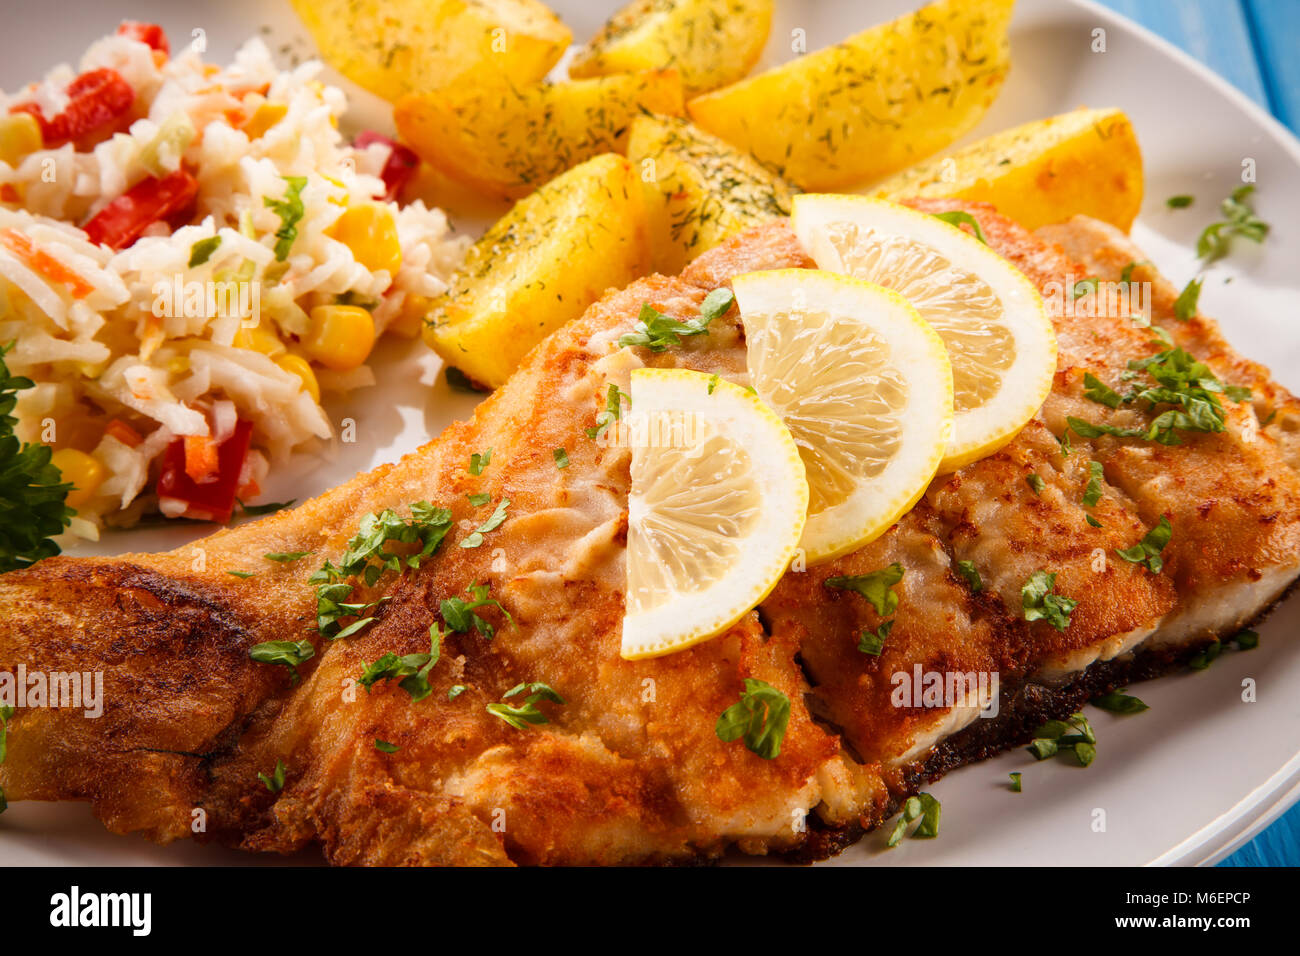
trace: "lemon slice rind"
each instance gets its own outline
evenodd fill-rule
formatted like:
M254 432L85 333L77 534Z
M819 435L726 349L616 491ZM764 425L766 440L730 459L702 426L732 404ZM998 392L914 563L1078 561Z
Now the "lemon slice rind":
M973 273L990 288L1002 304L1002 325L1013 333L1016 354L1027 358L1015 362L1003 377L996 394L976 408L956 411L952 438L938 470L942 475L994 452L1015 437L1040 407L1050 391L1056 368L1056 341L1053 327L1037 289L1020 270L971 234L933 216L889 201L869 197L826 194L802 194L793 198L792 229L820 268L852 275L828 235L831 225L846 222L888 235L907 237L928 246L957 268ZM890 285L890 277L857 276Z
M653 470L656 448L636 443L632 449L632 492L629 499L627 610L623 622L621 654L626 660L653 657L682 650L723 633L740 620L771 592L794 557L806 518L808 491L803 464L793 439L777 415L748 390L709 374L682 369L635 369L631 375L631 412L642 421L698 416L701 433L735 445L748 460L749 526L713 580L700 588L653 595L634 594L638 582L633 581L634 552L649 559L647 501L654 489L639 486L640 479ZM672 500L688 508L692 493L704 500L711 491L707 483L717 463L680 457L674 461ZM691 469L702 482L692 483Z
M760 395L792 426L797 440L806 444L814 439L799 432L797 399L781 398L782 382L766 381L763 350L780 349L793 342L793 349L826 348L832 366L836 355L825 339L800 342L799 328L784 329L771 319L774 314L796 312L832 316L836 322L850 322L861 336L873 336L887 344L890 364L906 381L906 403L899 411L899 445L879 474L856 482L850 494L809 516L800 544L810 565L854 551L880 535L916 504L936 472L952 434L953 396L951 370L943 342L902 296L876 285L825 271L795 269L753 273L735 277L733 286L745 328L751 377ZM850 376L842 385L848 390L870 388L859 376Z

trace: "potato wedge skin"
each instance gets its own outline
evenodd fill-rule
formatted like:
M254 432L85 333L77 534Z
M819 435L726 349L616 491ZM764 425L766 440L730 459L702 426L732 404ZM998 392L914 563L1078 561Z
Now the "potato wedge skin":
M880 185L874 194L891 200L915 197L967 199L992 203L1002 213L1031 230L1081 214L1108 222L1127 233L1138 213L1143 199L1143 170L1141 152L1133 126L1126 115L1118 109L1081 109L1000 132L944 157L910 169Z
M424 329L424 340L447 362L478 382L494 388L504 383L526 353L552 331L581 314L610 287L621 287L649 272L649 245L644 198L631 164L624 157L605 153L583 163L524 198L473 246L445 296L435 302Z
M506 81L519 85L537 82L554 66L572 41L571 31L539 0L292 0L293 6L315 40L325 60L354 82L393 103L407 93L432 90L454 82Z
M635 0L615 13L596 36L576 54L569 66L569 75L576 78L600 76L660 68L678 69L686 96L694 96L732 83L746 76L758 60L770 32L774 0Z
M701 127L751 154L805 190L830 190L866 183L901 170L953 142L978 122L999 91L1011 63L1007 31L1014 0L939 0L913 13L854 35L837 44L687 102L688 115Z
M678 117L643 115L634 119L628 142L628 155L645 194L654 269L666 275L678 274L693 258L749 227L768 220L789 215L793 188L752 158Z
M605 152L623 152L631 120L644 111L682 115L683 99L678 73L669 69L521 87L493 84L463 85L401 99L394 110L398 132L424 159L456 179L486 194L517 199L586 159Z

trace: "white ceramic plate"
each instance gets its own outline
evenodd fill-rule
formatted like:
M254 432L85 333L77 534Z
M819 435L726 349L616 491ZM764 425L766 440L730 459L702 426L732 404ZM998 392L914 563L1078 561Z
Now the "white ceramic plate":
M832 864L1075 864L1212 863L1246 841L1300 797L1300 648L1287 645L1300 621L1300 600L1294 598L1268 619L1258 651L1226 654L1208 670L1142 684L1139 693L1152 709L1133 718L1091 713L1100 740L1098 760L1086 771L1055 762L1036 764L1020 750L955 772L929 788L944 804L942 836L882 852L882 835L871 835ZM1258 172L1257 210L1274 228L1263 248L1239 242L1230 259L1215 266L1200 301L1206 313L1220 317L1226 334L1244 353L1270 363L1281 382L1300 390L1300 273L1300 144L1253 103L1180 51L1101 7L1062 0L1020 0L1012 30L1013 70L998 102L970 138L1083 105L1122 107L1134 121L1145 155L1148 199L1133 235L1152 260L1179 285L1195 273L1194 238L1239 181L1243 160L1253 159ZM210 57L224 61L245 38L261 33L285 59L313 54L287 3L229 0L219 5L160 0L64 0L27 6L9 25L0 62L0 87L12 89L60 61L75 59L88 43L126 17L162 23L176 47L202 29ZM421 348L388 343L375 356L381 384L330 410L336 420L356 419L358 443L338 446L326 458L301 461L269 484L270 499L307 497L416 447L472 408L473 398L448 391L435 360ZM253 860L233 851L189 845L158 849L137 839L110 837L82 806L17 804L0 819L0 863L227 864ZM812 50L912 8L914 0L784 2L779 7L764 63L789 59L791 30L802 29ZM203 532L194 526L124 532L104 538L100 553L173 547ZM616 3L553 2L578 39L589 37ZM333 76L355 95L352 127L390 129L389 113L381 102ZM1198 201L1189 211L1168 211L1163 199L1177 193L1193 193ZM1010 771L1024 772L1024 793L1013 794L1006 787ZM1247 677L1257 683L1257 703L1240 700ZM1092 52L1096 29L1105 30L1106 52Z

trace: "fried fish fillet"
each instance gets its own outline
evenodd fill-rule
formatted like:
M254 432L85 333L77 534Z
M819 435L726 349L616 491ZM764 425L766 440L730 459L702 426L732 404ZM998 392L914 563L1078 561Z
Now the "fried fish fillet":
M165 842L190 835L256 850L286 852L317 844L332 864L558 864L671 862L716 857L728 848L816 859L881 823L928 775L1022 742L1033 720L1066 714L1088 695L1170 666L1202 643L1260 613L1300 572L1300 482L1268 428L1244 441L1253 404L1230 405L1229 429L1168 448L1125 438L1074 439L1067 457L1058 441L1066 414L1098 422L1129 419L1082 396L1085 371L1113 381L1128 360L1154 354L1151 337L1125 316L1054 316L1061 349L1055 388L1039 417L1002 451L936 481L918 506L877 541L828 565L790 572L762 606L723 637L661 659L629 662L619 656L630 452L586 437L611 383L625 389L633 367L686 366L746 383L743 331L735 311L663 354L615 346L646 301L668 314L693 315L707 292L750 270L812 265L786 225L761 226L698 259L680 278L650 277L610 295L537 347L509 383L424 448L302 505L165 554L53 560L0 577L0 671L103 671L106 700L102 717L28 706L13 716L0 781L11 800L87 799L108 828ZM457 529L418 570L382 577L364 598L386 597L368 630L331 642L318 637L312 570L341 553L364 515L426 499L451 508ZM361 670L384 654L424 653L441 603L483 581L515 621L483 608L497 634L448 633L426 699L416 702L393 681L358 689ZM782 689L793 705L780 755L770 761L716 737L713 725L751 676ZM914 670L999 675L1001 714L980 721L980 705L895 706L893 676ZM1060 246L1031 235L983 206L967 205L993 246L1043 288L1080 268ZM871 572L897 560L906 568L894 627L879 658L857 651L859 633L881 622L858 595L824 587L827 576ZM1080 601L1065 632L1023 618L1020 587L1038 569L1057 573L1057 591ZM486 710L520 681L551 685L566 702L543 704L549 723L518 730ZM1175 528L1160 575L1114 557L1165 515ZM307 639L317 648L295 684L286 668L250 661L248 649L263 641ZM504 499L509 517L476 548L459 544ZM1092 460L1104 466L1103 493L1087 523L1081 503ZM467 469L471 454L493 448L490 465L476 476ZM274 792L258 780L283 763L286 782ZM277 564L264 553L312 551L310 559ZM956 562L971 561L984 586L974 591ZM1024 480L1032 472L1045 482L1037 495ZM568 468L556 468L555 448L567 449Z

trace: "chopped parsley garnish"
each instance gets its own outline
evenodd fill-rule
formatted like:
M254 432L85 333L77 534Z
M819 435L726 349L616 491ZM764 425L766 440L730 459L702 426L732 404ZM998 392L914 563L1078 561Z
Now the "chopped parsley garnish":
M1128 695L1121 690L1117 690L1096 697L1089 701L1092 705L1109 712L1120 714L1132 714L1141 712L1149 709L1148 705L1138 698Z
M1091 514L1085 514L1085 520L1087 524L1095 528L1102 528L1105 526Z
M1022 776L1021 772L1011 772L1009 775L1011 781L1010 786L1010 791L1018 793L1022 792Z
M264 205L274 211L280 217L281 225L275 234L277 240L274 248L276 261L285 261L298 234L297 225L306 213L301 193L307 183L306 177L294 176L284 176L287 186L284 199L263 198Z
M1068 459L1073 449L1072 448L1069 429L1067 428L1060 437L1056 437L1062 458Z
M459 548L474 548L480 546L484 540L483 535L496 529L506 520L507 510L511 503L511 499L503 499L488 518L472 532L459 542Z
M701 303L699 316L692 320L681 321L661 313L647 302L642 304L635 331L622 335L618 340L619 347L640 346L655 352L661 352L672 346L680 345L681 337L706 334L710 323L727 312L734 302L734 296L730 289L720 288L711 291Z
M738 702L727 708L718 719L714 732L723 742L731 742L742 738L747 749L764 759L772 759L778 756L790 716L790 701L781 691L764 681L752 678L744 678L744 689Z
M1135 270L1138 266L1150 264L1145 260L1139 261L1131 261L1125 265L1121 272L1119 283L1122 285L1128 285L1132 280L1132 276Z
M1093 401L1116 410L1124 400L1122 396L1091 373L1085 373L1084 379L1085 391L1085 397Z
M1167 208L1176 209L1180 209L1189 207L1193 204L1194 196L1183 194L1169 197L1166 201Z
M497 600L489 598L490 585L474 582L465 590L472 600L467 601L459 597L446 598L440 602L440 612L448 627L453 631L460 633L468 632L471 626L490 641L496 635L493 625L475 612L480 608L495 607L504 617L508 624L514 626L513 618Z
M1090 460L1088 466L1090 476L1082 500L1085 507L1094 507L1101 498L1103 491L1104 468L1101 462Z
M967 560L961 560L956 563L957 571L965 580L973 593L979 593L983 588L981 577L973 561Z
M1144 565L1153 573L1158 574L1162 570L1163 564L1160 554L1171 538L1172 534L1172 527L1167 517L1162 515L1158 523L1148 531L1141 541L1129 548L1117 549L1115 553L1124 560L1132 563Z
M1257 217L1247 200L1254 191L1254 185L1242 185L1221 203L1220 209L1225 220L1208 225L1197 240L1197 255L1208 263L1216 260L1227 254L1233 237L1238 236L1260 244L1269 233L1269 225Z
M935 217L957 228L964 224L971 226L975 238L987 245L987 241L978 222L973 215L968 212L959 210L931 214Z
M474 476L480 476L490 463L493 451L493 447L489 447L484 453L474 453L471 455L470 462L468 469L469 473Z
M400 750L399 746L375 737L374 744L375 749L383 753L388 754L396 753Z
M272 641L260 643L250 649L249 656L254 661L285 666L291 670L291 683L296 684L299 679L297 667L315 656L315 650L309 641L300 640L298 641Z
M207 263L221 243L222 238L218 235L199 240L192 245L188 265L189 269Z
M707 394L712 395L716 388L720 380L720 376L715 373L710 376L707 386Z
M1246 629L1239 632L1228 640L1236 644L1239 650L1249 650L1257 648L1259 643L1259 634L1252 630Z
M887 847L892 848L897 846L906 834L908 825L919 818L920 822L911 833L912 838L933 838L938 836L939 829L941 806L938 800L928 793L921 793L907 799L903 805L900 816L887 841Z
M479 494L470 494L466 496L471 505L475 507L480 507L491 501L491 495L486 493Z
M614 421L621 420L622 414L622 401L626 398L630 402L630 396L623 392L614 384L610 383L607 390L606 405L605 410L597 414L595 426L585 430L587 437L597 441L603 436Z
M1026 749L1038 760L1044 760L1059 754L1072 753L1082 767L1089 766L1095 758L1097 738L1086 717L1077 711L1065 720L1049 720L1034 731L1034 739Z
M558 469L566 469L569 465L569 458L565 448L560 447L553 449L553 458Z
M1026 482L1035 495L1039 497L1045 486L1045 482L1037 473L1030 473L1026 478Z
M441 634L436 623L429 626L430 649L428 653L418 653L399 656L392 652L386 653L376 661L366 666L358 681L369 693L372 686L380 680L399 680L399 687L407 692L413 702L417 702L429 696L432 691L427 675L440 659Z
M297 552L275 552L267 553L263 556L269 560L277 562L286 563L295 562L313 554L313 551L301 551Z
M0 573L26 567L42 559L60 553L60 547L51 538L61 533L75 512L64 503L73 486L69 483L62 483L60 470L51 463L52 449L45 444L20 442L13 432L18 420L10 413L15 409L17 392L35 387L30 379L10 374L3 357L13 345L0 346Z
M1069 626L1071 613L1078 606L1076 600L1053 593L1057 574L1039 570L1034 572L1022 587L1022 604L1024 619L1028 621L1044 620L1059 631L1063 631Z
M487 712L501 719L516 729L523 730L529 726L549 723L549 718L536 706L544 701L562 705L566 703L563 697L548 685L541 682L520 683L502 695L502 702L494 702L486 705ZM503 702L524 692L528 695L520 705L508 704Z
M900 582L904 575L904 567L896 562L882 569L858 576L837 576L826 579L825 586L837 589L854 591L871 603L879 616L886 617L893 614L897 608L899 600L897 593L892 590L893 586Z
M1221 654L1225 646L1225 642L1215 638L1187 662L1192 669L1203 670L1209 667ZM1235 643L1239 650L1248 650L1256 648L1259 642L1259 634L1252 630L1244 630L1226 639L1227 643Z
M1135 373L1145 372L1156 384L1143 387L1136 386L1120 399L1122 404L1144 401L1152 411L1159 405L1175 406L1157 414L1148 426L1129 428L1087 422L1073 417L1066 418L1069 428L1086 439L1104 435L1137 438L1171 446L1183 443L1177 431L1200 432L1222 432L1225 427L1225 414L1218 395L1223 394L1236 402L1250 398L1249 388L1222 385L1208 367L1180 348L1172 348L1144 359L1128 361L1128 371ZM1089 397L1106 404L1100 397L1110 390L1093 377Z
M859 636L858 651L871 656L880 656L885 642L895 622L892 618L882 622L877 631L873 632L865 628Z
M407 568L418 569L423 560L434 553L451 528L452 519L450 510L422 501L411 504L409 520L389 509L362 517L357 535L350 540L338 566L327 560L308 580L317 587L317 627L323 636L332 640L354 634L373 621L374 617L363 617L364 613L380 602L362 603L348 602L355 587L347 579L358 578L368 587L373 587L387 570L401 575ZM405 555L389 551L386 546L392 541L407 545L418 545L418 549ZM353 624L343 627L340 620L349 617L358 618Z
M247 579L256 576L256 572L249 572L238 570L227 570L226 573L241 579Z
M1098 289L1099 278L1095 276L1088 276L1074 283L1071 292L1071 299L1077 299L1087 294L1095 294Z
M1175 317L1180 321L1188 321L1197 314L1199 297L1203 283L1203 277L1198 277L1189 281L1177 297L1174 303L1174 309Z
M269 775L259 772L256 776L271 793L277 793L283 790L286 779L286 768L282 760L277 760L275 768L271 775Z
M455 699L463 693L467 689L466 685L461 684L457 684L450 687L448 693L448 700L450 701Z

